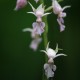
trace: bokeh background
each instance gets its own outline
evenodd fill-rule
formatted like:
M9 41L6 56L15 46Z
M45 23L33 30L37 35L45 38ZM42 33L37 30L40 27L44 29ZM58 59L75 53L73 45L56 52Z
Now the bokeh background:
M29 48L29 45L31 41L31 38L29 33L24 33L23 34L22 29L28 27L32 27L32 23L35 22L36 17L30 14L25 13L28 11L31 11L31 8L28 4L25 8L18 11L17 12L13 10L15 6L16 2L16 0L0 0L0 47L1 45L0 52L0 73L0 80L41 80L42 76L43 67L44 61L44 53L40 53L39 49L44 49L43 41L40 45L37 51L35 52ZM60 4L63 6L67 5L71 5L72 6L70 9L66 9L67 15L67 16L65 19L65 23L66 27L65 31L61 33L59 32L59 28L56 19L58 17L53 14L49 15L48 18L49 27L48 38L50 42L50 48L51 46L54 50L57 42L58 43L60 48L65 49L61 52L68 55L67 57L60 57L55 59L55 63L57 67L57 71L56 69L54 80L80 80L79 72L80 70L80 18L80 14L79 10L80 6L79 7L80 0L65 0ZM51 0L45 0L45 3L47 6L51 4ZM29 1L36 7L37 7L36 3L32 0Z

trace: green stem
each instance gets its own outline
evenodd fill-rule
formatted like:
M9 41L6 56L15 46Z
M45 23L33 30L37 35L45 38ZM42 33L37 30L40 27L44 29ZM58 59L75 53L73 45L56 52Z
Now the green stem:
M48 25L47 20L47 16L44 16L43 18L43 22L45 22L45 30L43 35L44 41L44 45L45 49L46 49L48 41L47 35L48 31ZM44 70L43 73L42 80L47 80L47 79L44 75ZM45 55L45 63L46 63L48 59L47 58L46 53ZM40 3L43 4L44 7L44 0L40 0Z
M40 3L43 4L44 4L44 0L40 0Z
M46 49L48 41L47 35L48 31L48 27L47 16L44 16L43 21L44 23L45 21L45 30L43 35L44 39L44 45L45 49Z
M43 35L44 41L44 45L45 49L46 49L48 41L47 35L48 31L48 27L47 16L44 16L43 18L43 22L45 22L45 30ZM44 0L40 0L40 3L43 4L44 7ZM46 59L45 57L45 62L47 62L47 57ZM46 57L46 55L44 56Z
M46 12L51 10L52 8L53 10L53 6L48 7L45 11Z
M47 35L48 31L48 27L47 16L44 16L43 21L44 23L45 21L45 30L43 35L44 41L44 45L45 49L46 49L48 41ZM45 63L47 63L48 59L45 53ZM44 74L44 71L43 74L43 79L41 80L47 80L47 79Z

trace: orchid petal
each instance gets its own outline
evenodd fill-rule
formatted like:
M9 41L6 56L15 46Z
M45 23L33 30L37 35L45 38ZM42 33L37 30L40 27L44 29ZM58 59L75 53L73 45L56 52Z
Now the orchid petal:
M53 71L56 71L56 65L53 65L52 69L53 67Z
M49 43L51 42L48 42L46 49L46 52L49 48Z
M64 6L62 9L63 12L65 9L72 7L70 6Z
M42 40L42 38L37 38L33 39L30 45L30 49L31 47L35 52L37 50L38 46Z
M35 16L35 13L33 12L28 12L26 13L34 14Z
M40 52L43 52L47 54L48 53L44 50L40 50Z
M60 12L58 16L61 18L62 18L66 17L66 13L64 12Z
M34 30L36 34L41 35L44 31L45 23L43 22L39 23L35 22L32 24Z
M35 9L31 3L29 2L28 2L31 7L34 13Z
M55 52L58 53L58 43L56 46Z
M43 16L45 16L50 14L52 13L47 13L43 14Z
M28 31L30 32L34 31L30 28L26 28L21 31L26 32Z
M61 19L57 19L57 21L60 26L60 32L64 31L65 27L65 25L63 25L61 21L59 20Z
M42 4L35 10L38 11L39 11L43 13L44 15L44 8L41 6L44 4Z
M54 58L61 56L68 56L65 54L57 54Z
M65 25L61 25L60 28L60 32L64 31L65 29Z
M54 77L54 72L52 70L54 65L53 64L49 64L45 63L44 66L45 74L49 80L50 77Z
M45 28L43 27L45 27L45 23L43 22L41 22L41 27Z

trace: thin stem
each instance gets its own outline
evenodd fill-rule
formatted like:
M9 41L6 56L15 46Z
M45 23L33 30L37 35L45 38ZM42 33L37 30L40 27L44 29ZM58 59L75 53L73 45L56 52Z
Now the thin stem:
M53 10L53 6L48 7L45 11L46 12L51 10L52 8Z
M48 42L47 34L48 32L48 25L47 20L47 16L44 16L43 20L45 23L45 30L43 35L44 39L44 44L45 50Z
M43 36L44 40L44 44L45 50L48 42L47 34L48 32L48 25L47 20L47 16L44 16L43 18L43 22L45 22L45 30ZM47 80L47 79L44 75L44 70L43 73L42 80ZM48 60L46 54L45 56L45 64L47 61ZM40 0L40 3L43 4L44 7L44 0Z
M44 23L45 21L45 30L43 35L44 41L44 45L45 49L46 49L48 41L48 37L47 39L48 35L47 37L48 29L48 27L47 16L44 16L43 21ZM46 63L48 59L45 53L45 61Z
M47 21L47 17L45 15L43 18L43 22L44 20L46 27L45 25L45 30L43 35L44 41L44 47L46 48L48 40L47 37L48 26ZM44 7L44 0L40 0L40 3L43 4Z
M44 5L44 0L40 0L41 5L43 3Z

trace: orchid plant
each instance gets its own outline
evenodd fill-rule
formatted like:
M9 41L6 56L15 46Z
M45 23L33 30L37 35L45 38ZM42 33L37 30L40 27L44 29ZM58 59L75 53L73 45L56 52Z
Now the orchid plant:
M40 3L40 5L36 8L35 9L31 2L28 1L30 0L17 0L16 5L17 6L13 9L17 11L20 9L24 7L28 4L29 4L32 9L32 10L31 12L27 12L27 13L32 14L35 16L36 16L36 18L35 22L32 23L32 28L26 28L21 31L25 32L29 32L31 33L32 43L31 41L30 48L31 48L35 51L37 50L39 45L43 39L44 38L44 45L46 49L47 50L40 50L40 51L45 53L46 55L44 56L48 57L46 61L45 60L44 68L45 74L47 78L48 79L46 80L51 79L54 77L54 73L56 70L56 65L54 63L54 59L60 56L67 56L66 54L62 54L61 52L61 54L57 54L58 52L58 50L63 50L59 48L58 49L58 44L56 45L56 49L54 50L51 48L49 48L49 44L47 36L48 30L47 16L52 13L48 11L51 11L51 9L53 13L58 16L57 19L57 21L60 27L60 32L64 31L65 30L64 19L62 19L66 17L66 12L63 11L67 8L70 8L70 6L64 6L63 9L59 3L59 2L63 0L52 0L51 6L50 6L46 9L44 4L44 0L33 0L37 3ZM43 34L44 35L42 39L42 36L41 35ZM43 77L43 80L45 80L45 77Z

